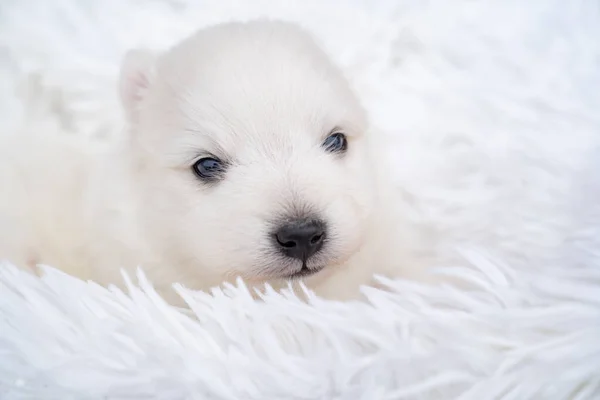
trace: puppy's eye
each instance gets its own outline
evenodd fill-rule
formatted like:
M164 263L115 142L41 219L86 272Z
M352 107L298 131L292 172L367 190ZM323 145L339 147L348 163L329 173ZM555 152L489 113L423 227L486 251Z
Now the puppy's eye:
M342 153L346 151L348 145L346 136L342 132L337 132L332 134L326 138L322 145L325 151L332 153Z
M198 161L193 165L193 170L196 175L201 179L207 181L213 181L217 180L221 177L225 170L225 166L223 162L215 158L209 157L198 159Z

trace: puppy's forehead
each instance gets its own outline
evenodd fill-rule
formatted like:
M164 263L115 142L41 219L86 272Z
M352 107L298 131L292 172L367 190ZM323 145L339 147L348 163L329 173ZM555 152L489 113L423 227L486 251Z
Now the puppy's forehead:
M201 141L227 148L271 146L293 141L295 146L310 145L337 126L344 125L361 130L364 123L363 111L345 80L310 36L293 25L272 22L268 23L231 24L202 31L168 52L160 61L158 67L158 83L162 88L165 114L178 121L171 121Z

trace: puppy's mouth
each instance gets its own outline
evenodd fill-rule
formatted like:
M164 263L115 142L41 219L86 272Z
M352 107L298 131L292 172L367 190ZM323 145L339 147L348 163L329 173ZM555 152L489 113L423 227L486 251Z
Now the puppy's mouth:
M294 280L305 278L316 274L323 270L326 267L322 266L310 268L307 267L306 263L303 263L302 267L300 270L282 277L285 279L289 279Z
M302 268L301 270L297 272L287 276L288 279L299 279L311 276L321 271L324 268L314 269Z

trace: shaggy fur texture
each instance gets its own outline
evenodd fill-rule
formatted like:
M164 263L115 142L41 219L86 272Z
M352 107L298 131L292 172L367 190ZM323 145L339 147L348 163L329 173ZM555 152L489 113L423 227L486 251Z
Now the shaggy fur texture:
M456 280L466 280L474 289L462 292L450 287L432 287L405 281L383 281L390 292L369 288L364 292L370 303L325 301L313 296L308 305L289 294L281 296L272 291L258 303L241 284L210 295L178 288L194 313L183 313L164 303L142 276L141 286L129 285L129 296L78 280L49 268L41 279L5 264L0 273L0 397L4 400L97 400L154 399L158 400L223 399L237 400L350 399L447 400L515 399L592 400L599 398L600 330L600 269L584 267L548 269L544 276L495 263L478 253L468 251L462 268L450 268L444 273Z

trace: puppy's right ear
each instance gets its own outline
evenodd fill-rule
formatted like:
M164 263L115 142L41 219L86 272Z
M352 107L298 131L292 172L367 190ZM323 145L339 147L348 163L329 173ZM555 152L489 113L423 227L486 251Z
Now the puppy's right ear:
M121 65L119 88L121 101L128 119L133 123L137 120L140 104L144 97L154 78L155 70L156 55L150 51L142 50L130 50L125 56Z

